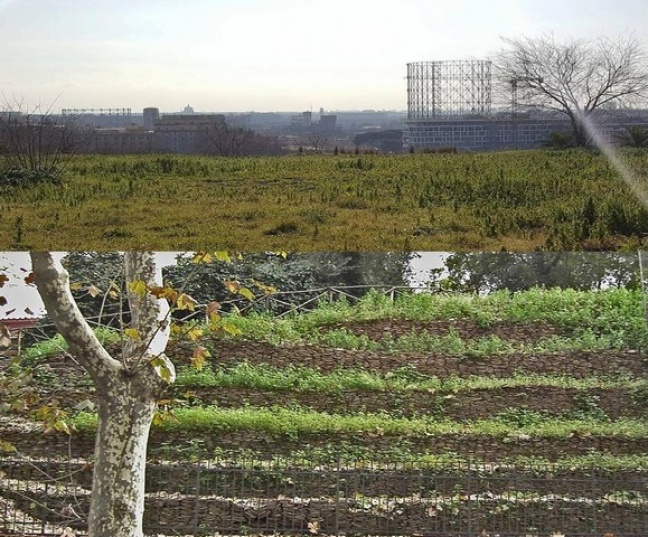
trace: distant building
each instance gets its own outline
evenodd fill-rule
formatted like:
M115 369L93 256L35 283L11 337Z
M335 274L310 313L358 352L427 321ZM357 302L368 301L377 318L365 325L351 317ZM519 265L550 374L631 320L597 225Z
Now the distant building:
M308 111L305 111L300 114L290 116L290 124L292 129L297 130L305 129L307 130L311 127L312 121L312 112Z
M94 135L90 145L90 150L97 153L106 154L146 154L154 151L154 133L141 128L130 128L126 129L98 129L94 131Z
M155 124L154 149L159 152L182 153L192 153L199 152L203 141L202 135L209 125L220 124L225 124L225 116L222 114L172 114L170 115L163 115Z
M335 132L337 125L337 115L331 114L321 114L319 124L319 131L324 132Z
M522 115L515 117L509 115L481 117L468 116L455 118L407 120L404 129L404 146L418 149L452 147L462 150L472 150L531 149L541 147L553 132L572 132L571 122L559 114L549 116L538 115L534 116ZM610 143L615 143L626 126L635 124L648 126L648 119L642 111L637 111L636 115L629 117L625 114L608 113L595 115L594 120L603 139Z
M146 131L153 131L156 123L160 118L160 112L158 108L154 107L143 108L143 126Z

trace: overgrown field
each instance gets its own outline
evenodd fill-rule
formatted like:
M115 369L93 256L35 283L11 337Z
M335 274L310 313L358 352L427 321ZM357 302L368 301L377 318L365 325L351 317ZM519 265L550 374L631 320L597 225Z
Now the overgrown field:
M482 154L333 155L248 158L218 158L167 156L78 156L63 173L61 183L0 188L0 249L104 250L147 247L157 250L193 249L204 246L222 249L315 251L320 250L433 250L448 251L562 249L614 249L624 246L635 249L648 229L648 211L642 207L601 154L577 150L512 152ZM630 167L642 178L648 175L648 154L645 150L625 153Z
M308 532L314 527L326 533L341 527L351 532L369 528L377 534L398 531L468 535L468 528L511 535L550 535L552 530L592 536L611 531L618 535L641 535L648 518L648 366L644 358L648 337L643 293L626 290L584 292L535 289L514 294L501 292L486 296L409 294L392 299L373 292L353 306L343 301L324 304L311 313L278 318L262 315L230 318L242 335L207 341L211 356L207 367L199 371L186 365L191 352L186 343L175 342L168 353L181 365L178 381L166 396L174 415L152 428L147 525L157 531L190 527L198 512L206 534L215 528ZM48 438L20 427L0 431L25 454L61 453L74 458L76 497L84 508L90 476L82 462L92 457L92 437L96 421L93 412L72 410L87 397L87 382L56 343L45 342L25 351L26 360L35 365L41 393L57 396L77 430L70 439L61 434ZM46 463L38 462L11 474L22 484ZM46 471L64 474L71 466L49 464ZM38 501L56 502L38 490ZM15 502L29 511L27 500Z

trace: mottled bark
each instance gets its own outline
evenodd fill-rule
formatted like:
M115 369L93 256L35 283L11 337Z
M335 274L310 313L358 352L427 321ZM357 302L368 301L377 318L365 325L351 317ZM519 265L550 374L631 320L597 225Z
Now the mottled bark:
M155 397L147 385L141 386L140 379L123 377L102 388L98 398L98 425L95 448L95 459L91 503L88 522L89 535L93 537L138 537L142 535L142 516L144 508L144 492L147 446L151 421L155 410Z
M167 314L169 305L147 293L129 293L133 328L137 329L141 337L127 340L121 356L117 358L110 356L94 335L78 308L70 292L67 272L47 253L31 253L32 265L38 290L49 314L77 360L89 373L95 382L97 390L98 422L92 492L87 533L91 537L140 537L142 533L146 455L149 431L158 395L166 384L160 377L158 368L151 366L150 361L155 358L161 358L174 379L174 367L163 354L168 338ZM128 281L139 280L149 285L161 284L161 273L156 268L154 256L150 251L125 253L125 274Z

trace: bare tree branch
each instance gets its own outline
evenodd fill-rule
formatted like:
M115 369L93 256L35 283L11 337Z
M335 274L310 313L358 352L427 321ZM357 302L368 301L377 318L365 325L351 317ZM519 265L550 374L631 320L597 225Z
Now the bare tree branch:
M527 108L560 112L567 115L571 120L577 142L580 146L586 143L586 134L580 118L610 103L616 103L622 106L631 106L648 95L648 64L645 53L634 36L620 37L615 40L601 38L593 40L580 39L558 44L551 33L537 38L503 39L507 47L496 56L494 63L501 92L521 90L517 99Z

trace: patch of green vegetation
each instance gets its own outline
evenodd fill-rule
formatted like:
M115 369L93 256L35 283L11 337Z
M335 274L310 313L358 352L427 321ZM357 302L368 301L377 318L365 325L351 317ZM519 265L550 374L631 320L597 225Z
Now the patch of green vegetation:
M517 293L499 292L488 295L437 293L405 293L395 299L373 290L353 305L344 300L321 302L314 311L273 319L267 315L257 314L244 317L233 315L228 319L240 329L246 338L269 341L276 344L286 341L300 341L325 344L339 348L401 351L418 350L480 355L513 352L553 352L563 350L598 350L640 347L648 341L648 327L643 316L644 298L639 290L613 289L597 292L537 288ZM381 319L406 319L414 321L449 321L453 319L471 320L484 327L498 322L509 321L532 325L535 321L557 326L568 335L544 338L530 345L518 346L495 337L463 341L455 332L439 338L425 334L414 334L379 342L371 341L365 336L356 336L344 329L321 331L329 325L344 322L371 321Z
M424 392L453 393L475 390L494 390L502 388L528 387L539 386L583 390L596 388L607 389L626 389L634 391L642 387L648 388L648 381L643 379L633 379L621 377L607 378L590 377L586 378L577 378L562 376L528 375L521 374L506 378L477 376L440 378L421 374L413 367L404 366L382 376L365 370L339 369L327 374L313 368L292 366L283 368L279 368L266 365L255 365L244 362L227 368L206 368L199 371L193 368L185 367L179 370L176 385L181 388L243 388L256 390L337 393L347 390L404 392L419 391Z
M576 434L587 434L595 436L615 436L627 438L644 438L648 433L648 422L626 418L611 422L599 422L593 419L581 420L532 419L532 423L519 425L495 418L466 422L440 421L435 418L396 418L386 413L372 414L337 415L295 408L289 409L280 407L258 408L250 406L230 409L214 407L202 407L180 408L174 412L176 419L163 422L159 427L167 431L199 434L238 431L248 431L292 438L307 435L377 434L383 436L405 436L411 438L433 435L482 435L514 440L520 435L526 435L531 438L568 438ZM96 415L82 413L71 420L78 429L89 431L96 427Z
M28 362L37 361L43 358L67 352L68 348L67 343L60 334L56 334L55 336L49 339L41 341L23 350L23 356ZM104 327L99 327L92 330L103 345L115 344L122 341L123 335L116 330Z

